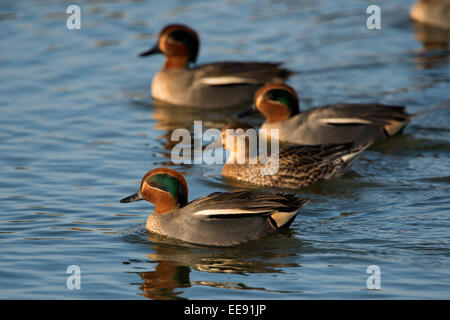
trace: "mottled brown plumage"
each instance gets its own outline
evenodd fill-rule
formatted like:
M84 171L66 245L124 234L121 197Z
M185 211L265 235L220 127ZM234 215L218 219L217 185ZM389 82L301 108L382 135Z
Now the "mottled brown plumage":
M252 127L247 124L240 122L228 124L223 130L221 138L225 147L232 152L222 170L222 175L228 178L256 185L283 188L291 188L295 189L305 187L315 182L338 177L344 174L354 163L359 156L371 143L357 146L353 143L313 145L297 145L281 148L278 152L271 155L271 158L278 160L278 170L270 172L270 168L276 168L273 162L268 162L260 154L256 158L250 158L249 153L248 138L245 142L245 150L236 150L238 135L233 146L226 145L225 142L226 129L235 129L240 128L247 130ZM239 164L237 160L242 152L245 152L245 164ZM234 152L230 149L233 148Z

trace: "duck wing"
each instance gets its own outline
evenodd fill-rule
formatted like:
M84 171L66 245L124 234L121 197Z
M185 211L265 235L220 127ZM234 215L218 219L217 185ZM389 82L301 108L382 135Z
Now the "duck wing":
M337 158L351 153L363 151L363 147L355 147L354 143L350 142L349 143L339 144L306 145L294 145L282 148L279 153L279 163L280 167L299 167L317 164L332 161Z
M387 136L391 136L394 135L402 129L414 116L413 114L407 114L405 106L397 106L378 104L334 104L310 110L310 117L319 123L335 126L362 125L373 125L382 127Z
M336 144L310 145L294 145L281 149L278 155L278 166L268 157L269 162L264 161L268 159L259 159L263 165L248 166L247 174L253 177L250 182L262 185L269 185L290 188L297 188L304 187L323 179L328 179L340 176L348 170L356 161L364 150L368 148L372 142L357 146L352 143Z
M257 62L218 62L215 63L200 65L192 69L194 72L194 80L209 85L223 85L246 84L261 85L267 82L282 82L294 73L287 69L281 67L281 63Z
M268 216L280 212L296 212L310 200L297 198L297 195L286 193L270 193L255 191L240 191L238 192L217 192L193 201L183 207L194 213L192 215L202 216L219 219L236 218L264 216Z

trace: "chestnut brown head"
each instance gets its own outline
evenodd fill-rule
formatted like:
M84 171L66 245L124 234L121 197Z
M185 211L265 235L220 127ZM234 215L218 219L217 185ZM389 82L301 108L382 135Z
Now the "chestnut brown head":
M151 170L145 174L142 179L140 189L134 194L120 200L121 203L126 203L141 200L146 200L155 204L155 213L168 213L177 206L183 206L187 204L188 198L188 190L187 183L183 175L177 171L173 169L161 167Z
M173 65L176 61L177 66L184 64L195 63L196 61L199 49L199 39L197 33L192 29L187 26L180 24L172 24L165 27L160 31L157 42L154 47L140 54L141 57L161 53L165 55Z

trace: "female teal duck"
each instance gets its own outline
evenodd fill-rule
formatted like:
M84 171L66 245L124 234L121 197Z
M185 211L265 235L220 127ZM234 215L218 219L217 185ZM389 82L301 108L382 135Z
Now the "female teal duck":
M294 89L284 84L266 84L255 93L253 108L239 114L238 117L242 117L258 111L267 119L260 128L270 133L270 129L279 129L279 141L305 145L311 145L353 142L359 145L378 141L396 134L400 132L414 116L406 112L404 106L391 106L379 104L341 104L329 105L300 112L299 107L299 99Z
M154 76L151 87L151 93L154 99L174 105L196 108L223 108L243 105L250 103L256 90L263 84L267 82L281 83L292 73L280 67L280 63L258 62L220 62L189 67L189 63L196 63L199 47L199 39L197 33L192 29L182 24L172 24L163 28L159 34L157 44L149 50L139 55L144 56L160 53L165 55L166 59L162 69Z
M299 211L309 200L301 199L292 194L280 193L269 193L257 191L223 192L216 192L188 203L188 188L184 176L172 168L157 168L146 173L142 180L139 191L132 195L121 200L121 204L144 199L155 204L154 211L147 220L146 227L150 232L182 240L193 244L222 247L236 245L268 235L288 226L292 223Z
M357 146L352 143L313 145L294 145L282 148L276 153L272 154L272 160L268 162L258 154L252 155L249 145L250 141L246 130L253 129L248 123L235 121L229 124L223 128L221 137L210 144L210 148L217 147L219 143L230 152L222 171L223 177L256 185L273 187L298 189L319 181L340 177L349 170L363 152L371 143ZM231 139L226 136L228 131L232 135ZM244 139L243 143L239 144L238 139Z

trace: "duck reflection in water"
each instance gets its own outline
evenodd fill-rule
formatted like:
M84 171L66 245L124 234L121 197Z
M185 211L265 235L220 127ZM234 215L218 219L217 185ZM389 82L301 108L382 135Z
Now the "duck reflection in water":
M141 296L156 300L183 299L184 289L193 286L206 286L211 287L244 290L259 290L266 291L266 288L246 286L243 281L235 282L225 282L205 280L200 280L191 282L190 277L191 270L212 273L222 273L246 275L256 273L283 273L282 268L297 268L302 266L291 261L298 260L298 256L291 254L305 244L292 236L292 231L287 230L264 239L255 241L246 245L228 248L210 248L191 245L150 233L146 235L153 253L147 254L148 259L156 264L154 271L137 272L143 281L139 286L142 292Z
M144 272L140 273L143 282L140 286L140 290L143 292L140 296L156 300L160 300L183 299L179 295L184 292L176 289L192 287L191 286L189 278L190 269L186 266L178 266L169 261L159 261L156 266L154 271Z
M425 69L429 69L437 67L442 67L442 64L448 63L449 51L448 45L450 41L450 0L419 0L412 8L410 14L412 21L412 26L416 40L422 43L423 47L423 51L415 56L415 59L420 66Z

